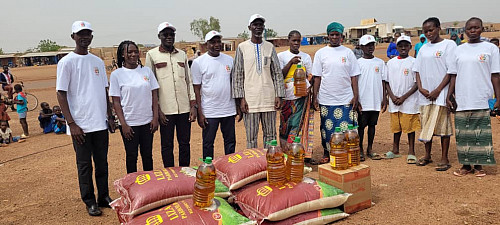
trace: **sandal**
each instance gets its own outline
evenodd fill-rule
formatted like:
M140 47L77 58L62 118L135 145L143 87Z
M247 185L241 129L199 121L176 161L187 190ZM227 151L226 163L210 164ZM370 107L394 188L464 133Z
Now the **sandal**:
M419 166L424 166L428 165L428 164L433 162L432 159L430 159L420 158L417 163L416 165Z
M406 164L416 164L417 160L416 156L414 155L408 155L407 158L406 162L408 163Z
M328 156L323 156L322 158L318 160L314 159L311 159L310 162L311 165L317 165L322 164L329 163L330 159Z
M451 165L447 163L445 164L439 163L438 163L436 168L435 166L435 170L438 171L446 171L451 168Z
M480 170L476 170L474 171L474 175L477 177L482 177L486 176L486 174L485 170L481 169Z
M469 170L461 168L462 169L459 169L453 172L454 175L460 177L462 177L470 173L474 173L474 169L471 169Z
M399 154L395 154L391 151L390 151L386 153L385 152L382 158L387 159L392 159L401 157L401 155Z
M371 152L367 154L368 158L372 159L373 160L381 160L382 158L379 154L375 153L371 153Z

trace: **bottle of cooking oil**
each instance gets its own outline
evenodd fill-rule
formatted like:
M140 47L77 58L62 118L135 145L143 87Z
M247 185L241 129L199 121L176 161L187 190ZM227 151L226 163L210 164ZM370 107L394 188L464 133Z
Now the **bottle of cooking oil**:
M285 169L285 174L287 182L288 181L290 181L291 167L291 158L290 158L292 153L291 153L293 141L292 135L290 135L285 145L282 149L284 150Z
M193 202L195 206L201 208L205 208L211 206L214 196L215 189L216 171L215 167L212 163L212 157L206 157L202 164L198 168L196 174L196 181L194 185Z
M298 97L308 96L307 95L307 81L306 83L307 76L306 72L303 67L301 62L300 61L297 65L297 68L294 73L294 95Z
M348 129L345 134L346 134L346 141L348 153L348 161L349 167L356 166L360 164L360 154L359 137L357 129L357 127L355 127L351 124L348 124Z
M267 180L269 184L275 186L279 186L283 185L286 181L285 169L284 158L284 153L278 145L276 140L272 140L269 144L270 145L267 151L266 157L267 161Z
M303 178L304 170L304 160L305 152L304 147L301 143L301 138L299 137L295 137L289 156L290 166L290 181L295 183L299 183L302 182Z
M332 169L337 170L344 170L348 168L348 157L345 140L345 134L341 131L340 127L336 127L334 132L331 137L330 142L330 162Z

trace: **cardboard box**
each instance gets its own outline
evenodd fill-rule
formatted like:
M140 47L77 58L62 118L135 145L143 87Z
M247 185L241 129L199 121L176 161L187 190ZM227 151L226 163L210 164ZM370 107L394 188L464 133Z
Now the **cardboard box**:
M348 213L352 213L371 207L371 185L370 168L366 165L362 164L358 166L352 167L346 170L333 170L329 164L323 164L318 167L319 173L319 180L323 182L336 187L344 191L344 192L353 194L344 205L344 212Z

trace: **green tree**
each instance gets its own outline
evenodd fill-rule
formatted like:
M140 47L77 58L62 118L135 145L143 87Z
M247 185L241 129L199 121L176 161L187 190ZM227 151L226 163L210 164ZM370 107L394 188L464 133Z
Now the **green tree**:
M278 35L278 33L272 29L270 28L266 28L265 31L265 37L270 38L277 37Z
M211 16L209 20L203 19L201 18L197 20L193 20L190 24L190 29L193 34L203 40L205 36L209 31L214 30L220 32L220 26L219 19L216 18Z
M4 54L3 50L4 49L0 48L0 54Z
M249 39L249 35L248 31L244 31L240 33L236 36L239 38L243 38L245 40Z
M57 43L48 39L44 40L41 40L36 48L41 52L57 51L62 47L58 45L57 44Z
M455 27L458 26L459 22L458 21L454 21L456 22L453 22L453 26Z

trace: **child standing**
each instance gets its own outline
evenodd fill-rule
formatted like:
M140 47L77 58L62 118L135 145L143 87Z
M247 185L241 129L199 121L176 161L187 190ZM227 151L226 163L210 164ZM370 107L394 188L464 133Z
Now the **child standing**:
M40 105L42 109L43 110L40 110L38 119L40 123L40 127L42 128L44 133L49 133L53 131L53 125L51 122L51 117L53 116L53 112L50 108L49 104L46 102L42 102Z
M53 107L53 111L54 113L51 118L51 125L53 125L53 131L57 134L62 134L66 133L66 121L64 116L60 107L56 105L56 106Z
M387 106L387 102L385 97L385 86L382 81L386 79L387 71L384 61L374 56L373 53L375 49L375 38L371 35L365 35L360 38L359 44L363 52L363 57L358 59L358 63L360 67L361 73L358 79L359 97L360 106L358 123L359 125L358 131L360 140L360 145L361 161L365 161L363 147L364 132L366 127L368 126L368 137L367 156L374 160L379 160L381 159L380 155L373 153L372 149L375 133L375 127L377 124L380 111L385 112Z
M20 122L21 125L23 130L23 134L20 137L24 139L29 137L28 125L26 120L27 112L27 100L26 96L22 91L22 87L19 83L14 86L15 93L17 93L17 97L14 101L15 104L17 104L17 112L19 116Z
M387 79L385 81L387 93L390 98L389 105L389 111L391 114L391 130L394 134L393 150L384 154L385 158L390 159L400 157L399 152L399 145L402 132L408 133L409 154L408 152L407 164L415 164L417 160L415 154L414 148L415 142L415 133L420 127L420 122L418 113L417 94L415 94L418 88L416 82L416 77L415 72L411 70L416 59L408 55L408 54L411 49L411 39L407 36L402 36L398 38L396 43L398 52L401 54L388 61L387 65L388 69Z

